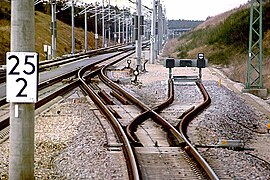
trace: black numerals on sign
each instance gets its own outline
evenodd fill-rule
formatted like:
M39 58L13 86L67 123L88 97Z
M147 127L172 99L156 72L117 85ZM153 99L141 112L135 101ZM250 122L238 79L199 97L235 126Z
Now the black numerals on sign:
M24 84L22 88L16 96L17 97L27 97L27 95L26 94L22 94L25 89L27 86L27 81L23 78L19 78L15 81L17 82L22 81L24 82Z
M32 56L26 56L25 59L25 63L24 64L26 65L30 65L32 69L30 72L28 72L24 70L23 72L28 75L30 75L34 73L35 72L35 68L34 64L28 61L29 58L34 58L33 54Z
M19 72L15 72L15 71L19 64L19 58L16 56L14 55L10 55L12 56L8 57L9 60L14 59L16 60L16 62L14 66L9 73L9 75L19 75L20 73Z
M31 67L30 72L28 68L28 71L24 70L23 71L24 74L29 75L33 74L35 71L35 66L31 61L30 63L29 58L34 58L34 55L26 55L25 58L24 64L25 66L29 66ZM20 72L16 71L17 68L20 62L19 58L17 56L13 55L11 55L12 56L8 57L8 60L16 59L14 60L16 61L14 67L10 70L9 75L20 75ZM17 97L27 97L27 95L25 94L23 94L23 92L27 86L27 81L23 78L18 78L16 81L16 82L23 81L24 85L23 86L19 92L16 96Z

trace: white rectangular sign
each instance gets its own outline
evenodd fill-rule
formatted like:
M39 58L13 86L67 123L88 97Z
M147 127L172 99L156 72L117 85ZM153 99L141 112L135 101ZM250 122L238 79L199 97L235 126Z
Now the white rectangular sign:
M43 45L44 49L44 52L47 52L48 50L48 45Z
M7 63L6 70L6 96L7 102L16 102L33 103L37 102L38 96L38 53L34 52L7 52L6 57L6 65Z

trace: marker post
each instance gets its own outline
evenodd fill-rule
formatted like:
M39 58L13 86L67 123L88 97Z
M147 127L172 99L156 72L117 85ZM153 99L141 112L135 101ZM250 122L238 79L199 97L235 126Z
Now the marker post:
M38 60L38 56L35 52L35 34L34 11L34 0L13 0L11 3L11 52L7 53L7 85L6 83L7 91L7 101L10 102L10 139L9 162L9 179L34 179L34 110L35 102L37 99L37 88L38 66L37 68Z

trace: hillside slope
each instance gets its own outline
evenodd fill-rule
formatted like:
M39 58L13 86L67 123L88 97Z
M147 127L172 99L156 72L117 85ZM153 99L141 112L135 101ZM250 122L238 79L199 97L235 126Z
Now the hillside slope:
M246 78L248 54L249 32L249 16L250 6L248 4L238 8L210 18L192 31L176 39L170 40L164 50L164 56L178 58L195 58L198 52L204 52L211 65L217 65L223 68L224 72L233 80L245 83ZM266 2L263 7L263 31L264 35L263 40L263 55L264 53L263 66L264 70L263 74L264 86L270 90L270 2Z
M36 32L35 34L36 48L36 52L38 52L40 56L40 60L45 60L45 54L43 51L43 45L51 45L51 41L50 26L51 16L44 14L40 12L36 11L35 14L35 28ZM71 32L72 30L70 26L62 22L57 20L57 42L56 46L57 50L57 56L70 53L71 51ZM9 17L4 18L0 15L0 65L5 64L5 56L6 52L10 51L10 30L11 30ZM79 28L75 28L75 51L80 51L84 49L84 29ZM88 49L94 49L95 46L94 41L94 35L92 32L88 32ZM3 7L1 2L1 8ZM5 9L8 11L10 9ZM0 14L1 15L1 10Z
M36 16L35 19L36 27L36 32L35 36L36 42L36 51L41 53L42 55L42 59L45 58L45 54L43 52L43 45L46 44L51 45L51 36L49 26L51 20L51 16L49 16L40 12L35 12ZM57 56L70 53L71 51L72 46L71 42L72 38L72 28L68 25L60 21L57 21ZM84 29L79 28L75 28L75 51L82 51L84 48ZM88 49L94 49L95 45L94 39L94 35L92 32L88 32Z

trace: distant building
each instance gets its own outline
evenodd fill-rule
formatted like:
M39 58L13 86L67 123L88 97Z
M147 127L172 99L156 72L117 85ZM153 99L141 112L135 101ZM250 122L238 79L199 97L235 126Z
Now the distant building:
M182 34L191 30L200 24L204 22L204 21L185 20L168 20L168 34L169 38L173 38L181 36Z

